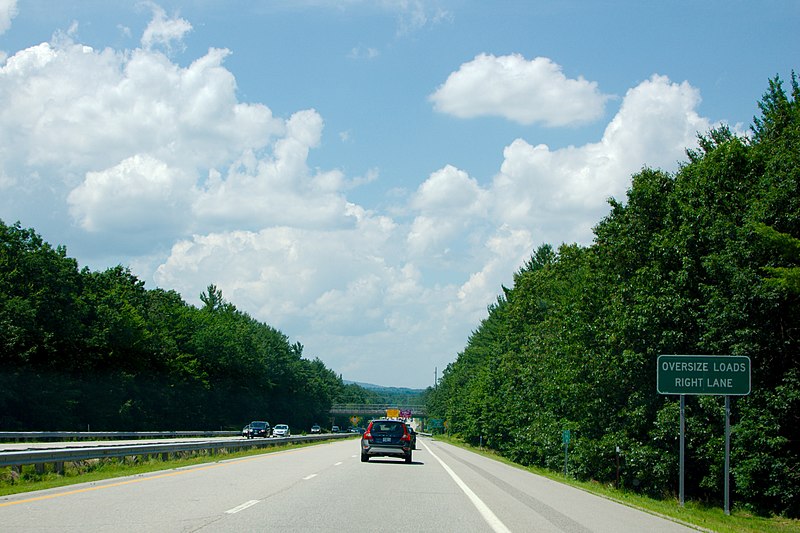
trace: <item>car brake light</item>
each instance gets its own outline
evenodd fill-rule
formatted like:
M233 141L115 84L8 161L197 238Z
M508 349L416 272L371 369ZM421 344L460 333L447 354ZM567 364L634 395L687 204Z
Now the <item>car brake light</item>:
M409 434L407 429L404 427L403 426L404 434L400 440L402 441L406 441L410 442L411 438L410 434Z
M368 440L372 440L372 436L370 432L371 431L366 431L363 435L363 439Z

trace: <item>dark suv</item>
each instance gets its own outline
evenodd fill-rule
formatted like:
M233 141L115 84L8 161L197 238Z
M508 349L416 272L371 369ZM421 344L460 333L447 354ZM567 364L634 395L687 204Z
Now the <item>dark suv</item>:
M250 431L246 438L263 437L270 437L270 426L268 422L262 421L254 421L249 424Z
M412 455L411 436L405 423L399 420L385 419L380 419L371 421L361 440L361 462L367 462L372 456L385 456L403 458L407 464L412 462Z

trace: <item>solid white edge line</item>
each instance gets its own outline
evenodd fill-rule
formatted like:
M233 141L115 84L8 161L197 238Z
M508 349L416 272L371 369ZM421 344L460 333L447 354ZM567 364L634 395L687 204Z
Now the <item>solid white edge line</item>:
M244 503L234 508L225 511L226 514L233 514L237 513L254 505L260 502L260 500L251 500Z
M466 495L492 529L497 533L510 533L510 531L505 525L477 495L462 481L458 475L423 442L422 443L425 448L441 465Z

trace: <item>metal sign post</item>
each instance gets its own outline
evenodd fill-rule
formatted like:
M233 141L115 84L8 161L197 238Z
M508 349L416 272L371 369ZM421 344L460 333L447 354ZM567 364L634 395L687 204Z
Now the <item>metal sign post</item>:
M749 395L751 390L751 358L744 356L660 355L657 359L657 391L661 394L680 395L680 439L679 462L679 503L683 508L685 501L684 486L685 456L685 395L723 395L725 399L725 455L724 478L724 510L726 515L730 514L729 488L730 466L730 395Z
M679 503L682 508L685 503L685 474L685 423L685 395L680 395L680 440L679 463Z
M569 429L567 429L562 431L562 442L564 446L565 461L564 462L564 474L566 478L568 474L568 450L569 444L571 437L571 433Z
M725 398L725 455L724 478L724 513L730 516L729 486L730 462L730 396L726 395Z

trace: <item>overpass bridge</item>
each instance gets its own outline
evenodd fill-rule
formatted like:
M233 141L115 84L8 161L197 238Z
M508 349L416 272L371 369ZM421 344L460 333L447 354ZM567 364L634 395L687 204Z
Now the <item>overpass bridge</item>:
M383 404L333 404L329 412L332 415L363 415L375 417L386 416L389 409L396 409L402 412L407 411L411 413L411 417L416 418L423 418L427 417L426 408L422 405Z

